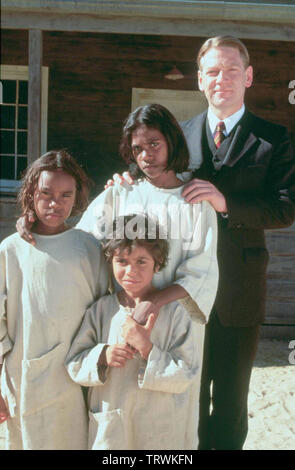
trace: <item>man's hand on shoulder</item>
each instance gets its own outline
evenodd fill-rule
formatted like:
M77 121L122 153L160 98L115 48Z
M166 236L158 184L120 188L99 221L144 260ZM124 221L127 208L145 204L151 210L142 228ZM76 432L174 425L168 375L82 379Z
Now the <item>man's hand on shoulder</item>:
M182 192L182 196L184 197L185 201L191 204L199 203L203 201L208 201L217 212L223 213L227 213L227 207L226 200L224 196L211 182L195 178L186 184Z

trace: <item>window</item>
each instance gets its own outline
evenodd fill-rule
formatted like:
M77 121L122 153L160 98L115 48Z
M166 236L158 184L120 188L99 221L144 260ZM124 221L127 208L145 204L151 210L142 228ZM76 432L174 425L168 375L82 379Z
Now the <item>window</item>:
M28 67L22 66L9 66L1 65L1 94L0 149L0 193L7 194L15 193L19 187L21 175L27 164L27 145L28 123ZM42 67L42 108L41 126L42 130L41 137L41 149L42 153L46 151L47 129L47 104L48 82L48 67Z

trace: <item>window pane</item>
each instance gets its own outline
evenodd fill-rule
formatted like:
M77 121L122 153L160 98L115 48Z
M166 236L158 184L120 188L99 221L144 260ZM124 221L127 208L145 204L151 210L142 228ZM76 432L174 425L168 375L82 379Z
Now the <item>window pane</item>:
M15 179L14 172L15 163L14 161L14 157L12 157L0 156L0 178L2 179L6 179L13 180Z
M18 108L18 128L21 129L27 129L27 109L29 108L23 106Z
M26 81L20 81L19 84L19 104L28 104L28 82Z
M27 157L18 157L17 160L17 179L20 179L22 177L22 173L23 173L27 166Z
M16 128L15 127L15 106L1 106L1 119L0 124L1 128L12 129Z
M20 154L27 154L27 132L18 132L17 135L17 153Z
M0 144L1 144L0 151L1 154L13 154L15 153L15 149L14 136L15 135L14 131L1 131L1 135Z
M3 103L16 103L16 80L1 80L3 85Z

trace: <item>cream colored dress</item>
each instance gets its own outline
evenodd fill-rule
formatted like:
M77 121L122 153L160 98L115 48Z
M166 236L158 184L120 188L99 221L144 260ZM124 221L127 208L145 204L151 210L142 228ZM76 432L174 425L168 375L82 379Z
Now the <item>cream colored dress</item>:
M116 184L103 192L92 202L76 227L91 233L100 240L104 239L107 230L106 227L111 225L112 221L116 216L137 213L146 213L153 219L157 219L163 228L162 236L168 239L170 248L168 264L164 269L154 275L153 284L156 288L162 289L172 283L176 283L183 287L188 293L188 297L181 301L187 310L197 322L203 324L207 321L215 299L218 284L217 243L217 224L216 213L210 204L206 202L191 205L187 203L181 195L184 186L171 189L157 188L144 179L131 186L127 184L122 185Z
M121 333L121 327L130 312L119 304L116 293L102 298L87 311L80 329L73 342L67 358L67 368L72 379L81 385L90 386L88 397L89 415L89 449L117 450L196 449L197 417L195 382L198 369L197 343L190 317L182 306L175 302L165 305L160 311L150 337L153 345L147 361L140 358L138 354L132 360L128 360L124 367L102 369L97 366L102 350L106 344L124 343Z
M105 294L108 280L107 270L99 242L92 236L79 230L72 229L57 235L51 236L34 235L37 247L32 246L15 234L4 240L0 246L0 355L5 355L1 378L1 393L6 402L11 417L7 422L7 449L87 449L88 422L84 399L81 388L71 380L65 368L64 361L74 335L77 331L87 308L101 295Z

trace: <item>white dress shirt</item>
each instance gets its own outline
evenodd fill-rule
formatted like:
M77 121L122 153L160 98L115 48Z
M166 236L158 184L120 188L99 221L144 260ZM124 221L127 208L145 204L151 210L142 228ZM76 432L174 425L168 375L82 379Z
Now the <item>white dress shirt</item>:
M224 132L225 136L228 136L231 131L237 123L241 118L245 111L245 105L243 104L241 108L236 112L230 116L222 120L217 117L209 106L208 111L208 120L210 129L213 136L215 131L216 127L219 122L223 121L225 126L225 130Z

